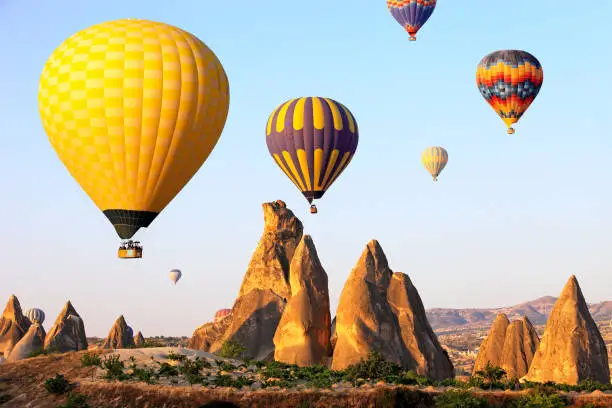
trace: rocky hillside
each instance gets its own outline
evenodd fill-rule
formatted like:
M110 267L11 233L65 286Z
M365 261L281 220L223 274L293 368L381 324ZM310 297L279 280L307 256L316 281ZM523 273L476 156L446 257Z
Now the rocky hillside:
M544 324L548 317L557 298L550 296L545 296L535 300L508 307L500 308L464 309L453 309L435 308L427 310L427 316L430 323L434 330L444 330L474 326L491 326L493 322L498 314L504 314L511 320L518 320L525 316L535 325ZM593 318L596 322L612 320L612 301L605 301L603 302L589 305L589 310Z

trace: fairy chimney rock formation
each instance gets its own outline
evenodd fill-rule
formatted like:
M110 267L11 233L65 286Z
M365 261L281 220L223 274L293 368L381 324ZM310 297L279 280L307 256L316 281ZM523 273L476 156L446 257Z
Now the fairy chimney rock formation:
M313 241L309 235L305 235L300 242L295 251L290 266L290 277L291 297L285 308L274 337L275 352L274 356L276 361L303 366L325 364L329 355L331 328L331 322L328 287L328 277L318 257Z
M131 328L127 324L122 314L115 322L110 331L102 346L103 349L119 349L130 348L135 346L133 337L133 332Z
M29 329L31 325L30 321L23 315L19 301L15 295L11 295L8 301L0 319L0 354L6 359L15 345L19 342Z
M8 356L7 361L16 361L24 359L31 355L33 353L37 353L43 350L46 332L42 326L37 324L32 324L26 333L14 347Z
M58 316L54 324L45 338L45 342L44 349L62 352L86 350L88 347L85 330L84 323L82 319L73 306L69 300Z
M274 347L273 338L287 301L291 298L291 289L289 281L290 264L303 233L303 225L283 201L263 203L264 221L264 231L251 259L243 280L238 297L233 305L231 314L220 321L205 324L196 329L189 343L190 347L211 352L218 352L226 341L231 340L241 343L246 349L245 357L260 359L271 359L274 355Z
M341 294L336 315L336 342L333 354L332 369L341 370L366 358L371 351L378 351L386 360L401 364L406 351L401 339L399 326L387 299L387 290L392 274L385 255L377 240L369 242L346 282Z
M484 369L488 363L494 366L500 366L507 329L510 324L508 317L504 313L498 314L490 330L489 334L483 342L477 355L473 371L473 373Z
M294 252L302 237L303 231L303 226L301 222L286 205L282 200L262 204L264 215L264 230L259 242L253 254L240 289L239 296L243 296L253 289L270 290L282 298L287 299L291 296L291 289L289 283L289 267Z
M527 374L523 379L535 382L553 382L574 385L586 379L606 384L610 383L610 375L606 345L597 326L590 313L576 277L572 275L566 284L560 296L557 300L549 317L544 334Z
M403 366L421 375L438 380L454 377L454 368L447 352L443 349L427 319L424 305L417 290L407 275L403 273L397 272L392 275L388 290L388 300L394 313L397 317L402 340L407 352L404 358Z
M138 331L133 340L134 340L134 344L136 347L140 347L144 346L145 342L144 336L142 335L141 331Z
M507 378L520 378L527 374L532 361L540 341L538 336L533 326L526 316L521 320L512 321L507 329L501 358L499 366L506 372Z

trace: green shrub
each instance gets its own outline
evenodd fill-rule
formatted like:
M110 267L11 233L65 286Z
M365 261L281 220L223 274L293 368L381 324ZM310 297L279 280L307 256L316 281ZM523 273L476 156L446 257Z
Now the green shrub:
M153 384L159 376L154 369L148 367L140 368L133 368L133 372L132 376L136 379L144 382L148 384Z
M166 362L160 364L160 367L158 371L158 375L161 376L167 377L178 376L179 372L178 372L177 368L171 365Z
M201 373L201 362L197 360L195 361L189 360L187 359L179 366L178 371L186 378L190 385L197 383L201 383L203 380Z
M398 364L387 361L377 352L370 352L366 360L361 359L360 362L350 366L345 370L346 378L350 380L356 380L357 378L361 378L375 380L380 380L392 376L397 376L402 372L402 368Z
M66 403L58 406L57 408L89 408L89 406L86 401L87 399L86 395L69 393L68 396Z
M603 391L601 392L605 391L612 390L612 386L610 383L606 384L603 384L592 380L587 378L579 383L577 388L581 391L592 392L596 390Z
M567 401L557 394L550 394L535 392L531 392L529 395L525 396L520 399L513 402L512 407L515 408L563 408L568 405Z
M438 395L434 399L436 408L487 408L490 406L487 400L473 395L468 391L460 390L462 391L448 391Z
M212 384L217 385L215 386L226 387L241 388L244 386L248 386L254 382L245 377L239 377L234 380L231 376L227 375L220 375L212 380Z
M157 341L145 340L145 342L142 348L152 348L167 347L165 346L167 345L162 342Z
M224 342L220 351L219 355L224 358L242 358L247 350L243 345L236 341L230 340Z
M81 356L81 362L84 367L95 366L101 366L102 362L101 358L98 354L94 354L86 353Z
M182 362L186 360L187 360L187 356L183 354L171 352L167 354L167 359Z
M124 372L125 367L124 362L120 360L120 355L110 355L105 358L102 362L102 368L106 369L105 378L110 379L115 379L121 381L127 379L128 377Z
M72 384L69 383L62 374L56 374L56 376L52 378L48 378L45 382L45 389L50 393L59 395L68 392L72 388Z
M236 368L231 363L224 361L219 361L218 364L218 368L223 371L232 371Z

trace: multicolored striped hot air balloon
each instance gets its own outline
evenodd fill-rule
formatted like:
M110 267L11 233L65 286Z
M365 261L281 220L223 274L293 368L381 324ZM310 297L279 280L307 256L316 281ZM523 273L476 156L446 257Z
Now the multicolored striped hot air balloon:
M508 127L508 134L513 134L514 130L511 126L519 120L531 104L540 91L543 81L543 69L537 58L527 52L519 50L501 50L489 54L482 59L478 65L476 75L476 82L481 94L502 119Z
M231 314L232 310L233 309L220 309L215 313L214 320L212 320L216 323L222 320Z
M44 323L45 317L45 312L38 308L33 308L26 311L25 316L29 319L31 323L37 325L41 325Z
M442 147L437 146L435 147L429 147L423 152L421 157L423 165L432 176L434 181L437 181L437 178L446 165L448 161L448 154L446 150Z
M266 140L269 151L277 164L302 193L311 205L311 213L317 213L316 206L311 202L315 199L320 199L351 161L356 151L358 140L358 127L354 116L344 105L329 98L317 97L303 97L289 100L278 107L269 117L266 129Z
M397 22L408 32L410 41L416 41L416 34L431 16L436 6L436 0L387 0L387 5L389 10Z

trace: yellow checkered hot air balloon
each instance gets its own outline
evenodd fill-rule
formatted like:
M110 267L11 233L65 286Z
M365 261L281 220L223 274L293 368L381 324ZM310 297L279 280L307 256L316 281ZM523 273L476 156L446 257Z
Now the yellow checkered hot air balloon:
M130 239L142 227L147 227L189 181L211 153L221 135L229 110L229 85L224 69L215 54L195 36L174 26L146 20L123 19L98 24L77 33L60 45L48 59L41 75L39 89L39 109L44 127L53 148L70 173L110 221L122 239ZM120 248L120 257L140 257L142 248L130 242Z
M448 154L446 150L442 147L437 146L427 148L422 154L422 162L427 171L432 175L434 181L437 181L437 178L446 165L448 161Z

